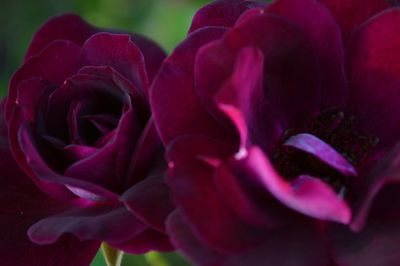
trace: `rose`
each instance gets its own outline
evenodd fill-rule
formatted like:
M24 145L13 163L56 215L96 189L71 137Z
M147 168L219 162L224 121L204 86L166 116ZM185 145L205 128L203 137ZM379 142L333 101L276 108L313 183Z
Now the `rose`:
M387 1L295 0L278 0L265 7L249 9L238 18L226 11L245 1L226 1L214 2L198 12L194 20L199 27L188 36L164 62L152 87L150 96L156 126L167 149L169 164L168 182L178 208L168 219L167 226L173 243L197 265L397 265L400 258L396 250L400 242L399 197L399 106L400 101L399 36L400 11ZM211 13L235 24L216 24L204 13Z
M2 259L14 265L24 263L30 258L42 265L88 265L102 240L111 246L128 252L141 253L150 250L168 251L172 249L164 227L164 220L172 208L168 190L162 179L165 167L162 146L153 124L148 103L148 87L165 56L164 52L154 43L140 35L115 34L92 27L76 15L63 15L49 20L35 35L30 45L24 62L11 79L4 111L2 161L3 183L2 192L13 207L3 206L3 212L10 218L4 223L17 229L5 233L1 241L13 242L17 245L24 239L25 250L20 252L30 255L18 257L14 249L2 249ZM55 244L47 247L39 248L25 240L27 232L31 241L37 244ZM58 256L61 252L72 252L71 256L66 254ZM8 145L15 159L9 156ZM42 257L47 251L51 252L47 258ZM8 131L8 138L4 132L6 126ZM27 204L27 196L32 201ZM55 242L61 237L61 242Z

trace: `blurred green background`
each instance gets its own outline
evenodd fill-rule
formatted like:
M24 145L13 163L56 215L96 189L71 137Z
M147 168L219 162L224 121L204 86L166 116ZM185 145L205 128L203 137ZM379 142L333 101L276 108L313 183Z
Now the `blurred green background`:
M0 98L6 94L9 79L13 72L21 65L25 52L34 32L50 17L60 13L69 12L77 13L94 25L107 28L115 28L140 33L150 37L160 44L167 52L171 51L177 43L183 39L189 27L192 16L199 7L210 1L202 0L33 0L1 0L0 13ZM138 256L128 255L124 256L122 265L149 266L178 266L191 265L177 254L161 254L152 252L146 255ZM100 251L91 266L106 266Z

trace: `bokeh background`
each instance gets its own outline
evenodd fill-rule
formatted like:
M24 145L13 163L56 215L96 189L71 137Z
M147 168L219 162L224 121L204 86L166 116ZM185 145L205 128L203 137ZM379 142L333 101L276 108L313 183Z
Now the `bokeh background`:
M8 83L12 74L20 65L33 34L49 17L66 12L77 13L94 25L106 28L113 28L140 33L150 37L158 43L169 53L184 37L189 27L192 16L199 7L210 1L206 0L32 0L1 0L0 13L0 97L6 96ZM123 266L178 266L191 265L177 254L161 254L152 252L141 256L125 255L123 259ZM91 266L106 266L100 251Z

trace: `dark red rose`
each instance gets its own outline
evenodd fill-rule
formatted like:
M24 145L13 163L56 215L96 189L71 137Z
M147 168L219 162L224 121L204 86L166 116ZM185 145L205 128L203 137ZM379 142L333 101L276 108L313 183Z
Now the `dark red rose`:
M322 266L343 265L398 266L400 259L397 247L400 242L400 189L399 185L400 87L400 10L390 1L322 0L278 0L264 7L237 9L248 2L224 0L213 3L200 10L195 17L191 33L164 62L151 89L150 97L156 126L167 149L169 173L168 180L178 208L169 218L167 227L174 244L195 263L201 265L286 265Z
M128 252L141 253L150 250L168 251L172 248L165 232L164 221L172 207L167 186L162 182L166 164L163 157L163 149L152 120L148 102L148 89L151 82L165 56L164 52L153 42L139 35L116 34L92 27L76 15L62 15L49 20L35 35L29 47L24 63L11 79L4 111L5 121L2 128L1 166L3 183L1 196L8 195L2 209L2 216L7 215L2 228L12 227L17 229L4 232L3 240L7 243L23 241L24 252L2 247L1 258L7 260L11 256L15 265L33 259L42 265L88 265L101 241ZM29 243L26 233L35 244L56 244L41 248ZM29 255L18 257L22 252ZM9 148L15 159L10 156ZM61 252L70 254L56 255Z

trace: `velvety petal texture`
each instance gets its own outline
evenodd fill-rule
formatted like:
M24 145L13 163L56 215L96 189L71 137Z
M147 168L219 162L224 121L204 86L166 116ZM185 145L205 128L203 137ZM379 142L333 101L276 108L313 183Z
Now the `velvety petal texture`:
M142 253L153 250L170 251L174 249L171 244L164 225L168 215L173 209L169 191L163 179L167 164L162 154L164 150L152 119L148 99L150 82L156 74L165 56L161 48L145 37L134 34L115 33L93 27L76 15L66 14L51 19L40 28L33 38L24 62L11 79L7 97L2 106L5 115L1 119L1 155L0 167L3 173L5 202L0 210L5 218L3 225L14 229L6 232L0 243L3 253L3 265L22 265L33 261L39 265L89 265L102 241L127 252Z
M398 1L318 0L277 0L267 4L259 4L248 1L220 0L207 4L196 13L187 37L164 62L151 88L150 99L155 125L167 150L168 172L166 180L177 208L167 218L166 229L174 246L196 265L324 266L399 265L396 248L400 243L398 235L399 165L399 65L399 16Z
M0 150L1 159L0 164L2 185L1 188L1 202L0 206L1 224L3 229L0 234L1 238L0 245L0 249L1 263L6 266L17 265L23 265L30 261L35 265L75 265L84 266L89 265L96 253L101 243L95 240L87 241L80 241L71 235L65 235L56 242L51 245L41 246L34 243L29 240L27 233L28 228L36 222L48 216L65 210L71 203L52 200L40 191L34 184L21 170L12 157L9 151L3 147ZM0 138L4 139L4 135Z

